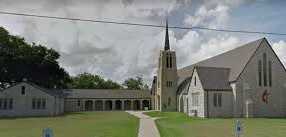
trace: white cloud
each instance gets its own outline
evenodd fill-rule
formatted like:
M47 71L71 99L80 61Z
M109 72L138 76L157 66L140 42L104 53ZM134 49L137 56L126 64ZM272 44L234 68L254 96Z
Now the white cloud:
M282 62L285 67L286 65L286 42L282 40L278 41L280 42L273 43L273 49L278 56Z
M226 24L227 21L229 17L229 7L228 7L225 5L217 5L215 8L211 9L206 9L208 8L204 5L203 5L196 11L195 15L191 16L189 15L185 18L184 22L188 25L195 26L201 26L215 28L216 26Z
M163 29L133 26L129 26L105 24L64 21L44 19L0 15L0 25L6 26L11 32L25 37L28 41L40 43L49 47L56 49L62 56L59 63L73 75L83 72L87 72L98 73L107 77L118 81L122 81L128 77L139 75L144 76L146 81L150 82L157 69L159 50L163 48L165 31ZM95 19L153 24L163 24L166 14L175 11L181 10L180 7L192 4L189 0L149 0L145 1L137 0L98 0L100 1L88 0L81 1L75 0L36 0L13 2L6 0L0 0L0 9L17 12L58 16L91 19ZM188 31L181 39L176 38L171 28L170 35L171 48L176 50L179 68L234 48L240 43L239 37L227 34L221 34L206 32L195 30ZM195 14L188 15L189 12L185 12L186 15L183 21L174 21L177 23L185 23L186 25L205 26L214 28L227 25L232 8L242 3L240 0L228 1L214 0L213 2L205 1L195 10Z

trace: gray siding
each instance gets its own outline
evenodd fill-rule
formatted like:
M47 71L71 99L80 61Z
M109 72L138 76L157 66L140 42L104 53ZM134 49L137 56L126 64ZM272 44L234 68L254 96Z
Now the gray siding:
M235 103L236 107L236 116L246 116L248 112L252 113L251 115L255 117L280 117L286 115L285 103L286 79L286 74L284 69L279 60L273 52L265 40L264 40L250 61L236 83L236 88L237 100L241 100ZM267 86L263 86L264 81L263 80L263 72L262 75L262 86L258 86L258 61L263 59L263 53L267 53L267 70L268 68L268 60L272 61L272 86L270 87L267 81ZM266 90L270 93L269 100L268 104L262 101L262 96L265 90ZM251 110L247 110L247 102L251 102ZM268 74L268 70L267 73L267 78L269 81Z
M232 117L233 115L233 95L231 91L209 91L207 92L208 96L208 106L206 108L207 113L208 117ZM214 93L221 93L222 95L222 105L221 107L215 106L214 105Z
M0 116L3 117L28 116L52 116L57 115L63 113L63 105L62 100L64 99L56 99L55 97L48 94L39 89L32 86L26 83L21 83L17 85L0 92L0 98L12 98L13 100L13 109L9 110L6 110L0 109ZM35 98L41 98L46 99L46 108L44 109L32 109L32 99ZM26 91L25 95L21 95L21 90L22 86L25 86L25 91Z

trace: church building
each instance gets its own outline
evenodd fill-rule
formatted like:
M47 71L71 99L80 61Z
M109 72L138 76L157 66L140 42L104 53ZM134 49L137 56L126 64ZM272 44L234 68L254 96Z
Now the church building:
M133 90L121 89L117 90L109 89L46 89L29 82L25 81L12 85L8 88L0 90L0 117L37 116L53 116L62 114L66 112L91 111L109 111L142 110L177 111L185 113L190 116L205 117L286 117L286 72L285 68L265 37L218 55L185 67L177 69L176 53L170 46L168 30L168 24L166 24L166 31L164 49L160 51L157 76L153 79L151 90Z
M191 65L178 69L176 63L176 54L174 50L171 51L168 34L168 25L166 25L165 46L160 52L157 76L154 77L152 88L153 101L154 109L161 111L179 111L185 113L190 116L207 117L281 117L286 116L286 73L285 68L265 37L263 38L246 44L234 49Z

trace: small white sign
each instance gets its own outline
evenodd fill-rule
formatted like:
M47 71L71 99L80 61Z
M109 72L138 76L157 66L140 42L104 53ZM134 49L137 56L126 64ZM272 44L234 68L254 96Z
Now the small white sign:
M238 120L236 120L235 125L235 135L236 137L240 137L242 133L242 125L240 121Z
M50 128L47 128L43 129L43 132L42 137L54 137L53 134L53 130Z

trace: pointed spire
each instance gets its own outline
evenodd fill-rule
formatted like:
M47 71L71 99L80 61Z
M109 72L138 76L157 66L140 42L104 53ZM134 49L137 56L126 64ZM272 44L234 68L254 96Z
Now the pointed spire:
M168 27L168 19L166 19L166 28L165 41L165 45L164 50L170 50L169 40Z

